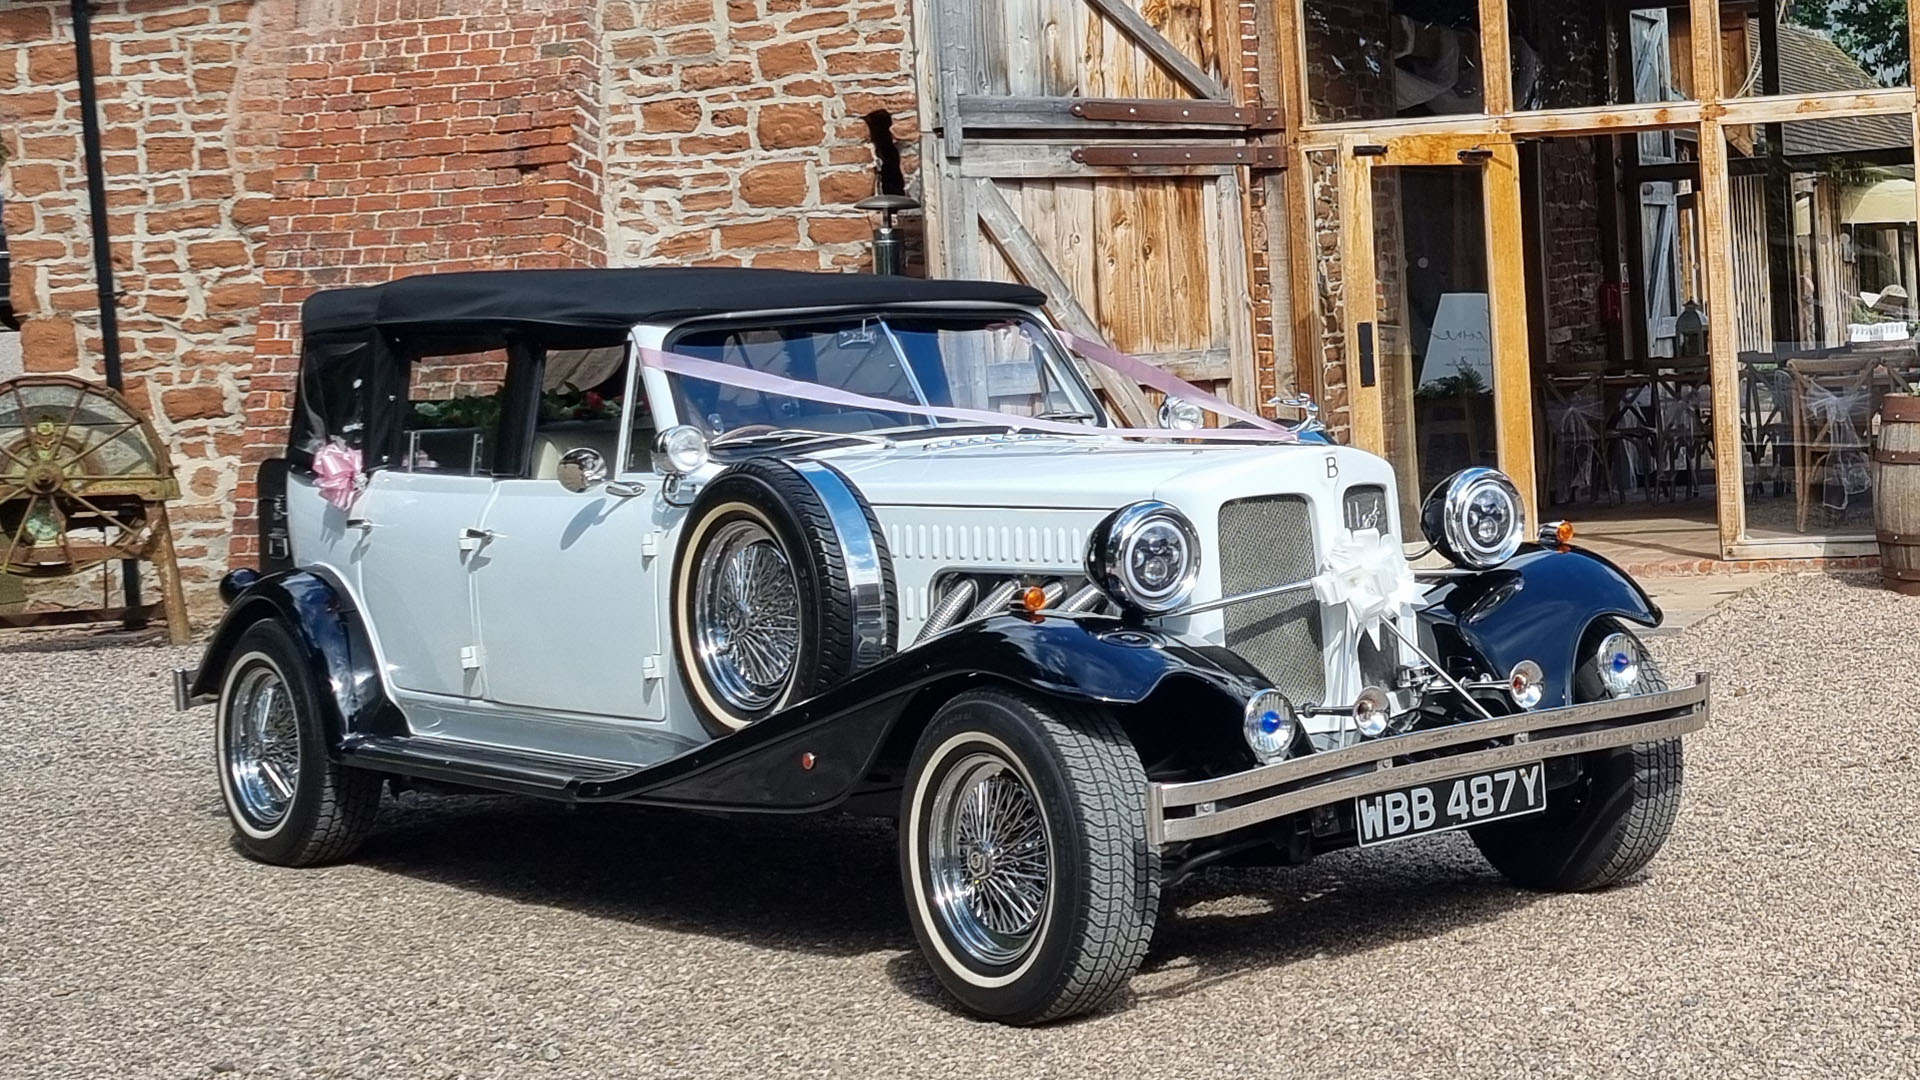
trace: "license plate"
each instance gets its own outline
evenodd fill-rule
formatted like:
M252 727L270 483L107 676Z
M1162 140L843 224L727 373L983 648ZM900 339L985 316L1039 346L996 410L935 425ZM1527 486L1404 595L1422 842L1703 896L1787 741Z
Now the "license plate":
M1361 846L1370 846L1542 811L1546 806L1543 763L1537 763L1418 785L1356 798L1355 807Z

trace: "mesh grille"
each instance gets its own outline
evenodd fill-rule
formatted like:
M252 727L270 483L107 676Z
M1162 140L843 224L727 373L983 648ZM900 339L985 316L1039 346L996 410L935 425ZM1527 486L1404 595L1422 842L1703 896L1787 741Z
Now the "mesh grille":
M1297 703L1323 702L1326 688L1319 604L1309 589L1229 606L1224 611L1226 644L1262 672L1273 686ZM1301 496L1279 495L1238 500L1223 505L1220 516L1222 593L1228 595L1308 579L1317 569L1307 504Z

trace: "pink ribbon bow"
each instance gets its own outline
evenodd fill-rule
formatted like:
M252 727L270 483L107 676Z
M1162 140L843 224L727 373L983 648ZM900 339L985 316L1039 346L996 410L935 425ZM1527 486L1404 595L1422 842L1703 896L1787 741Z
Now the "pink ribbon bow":
M343 510L349 509L359 493L362 480L362 453L336 439L327 441L313 456L313 472L318 490L328 503Z

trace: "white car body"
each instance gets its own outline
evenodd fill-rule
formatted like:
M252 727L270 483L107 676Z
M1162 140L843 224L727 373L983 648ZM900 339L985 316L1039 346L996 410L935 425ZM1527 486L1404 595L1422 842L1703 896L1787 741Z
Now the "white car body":
M294 562L325 569L343 585L363 614L386 687L414 734L638 766L659 762L710 739L689 699L669 637L670 574L687 511L657 472L615 471L622 495L604 487L583 496L547 480L420 473L375 470L348 514L325 502L309 479L295 478L287 495ZM917 645L941 576L960 571L1048 578L1081 575L1090 529L1117 507L1151 497L1180 508L1198 531L1203 562L1192 605L1223 598L1223 566L1250 553L1231 551L1219 524L1228 503L1271 496L1292 496L1312 545L1289 569L1297 581L1314 576L1325 553L1348 535L1342 500L1357 487L1381 490L1384 536L1401 536L1393 469L1377 455L1321 442L1262 445L1139 442L1089 428L1086 435L959 434L885 446L863 443L805 454L839 469L873 506L894 563L901 649ZM1362 644L1341 608L1315 604L1307 591L1301 610L1317 622L1317 657L1297 656L1313 630L1297 631L1292 646L1300 670L1269 672L1275 683L1301 703L1347 707L1370 675L1390 674L1400 650L1391 640L1380 648L1384 669L1365 673L1355 657ZM1233 647L1226 609L1160 619L1162 629ZM665 372L633 364L660 431L679 422ZM633 349L663 349L674 325L638 325L630 335ZM725 464L713 460L687 479L690 489L720 473ZM1272 567L1258 566L1249 580L1272 586ZM1340 725L1331 716L1306 727L1323 735ZM615 463L629 462L625 423ZM1042 322L1036 309L1008 308Z

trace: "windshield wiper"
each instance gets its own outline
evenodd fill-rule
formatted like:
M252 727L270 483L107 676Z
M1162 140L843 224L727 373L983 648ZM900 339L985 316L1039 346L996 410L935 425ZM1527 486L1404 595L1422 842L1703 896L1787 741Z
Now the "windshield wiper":
M745 433L728 432L710 441L709 447L715 449L765 442L799 442L840 439L865 442L882 446L892 446L894 441L885 437L853 432L828 432L809 429L779 428L774 430Z
M1048 421L1069 422L1081 422L1096 419L1095 414L1085 411L1065 410L1037 413L1034 418Z

